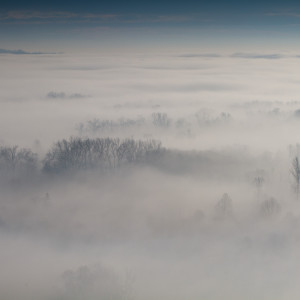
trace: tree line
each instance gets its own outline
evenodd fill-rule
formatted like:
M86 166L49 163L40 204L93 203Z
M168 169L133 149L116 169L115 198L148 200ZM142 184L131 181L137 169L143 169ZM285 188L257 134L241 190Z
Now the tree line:
M16 146L0 146L0 175L7 177L11 176L15 178L36 173L40 171L45 174L55 174L85 170L95 169L108 170L135 163L143 163L155 165L166 170L176 171L175 163L181 171L187 169L191 164L197 168L203 169L205 174L209 176L209 169L212 172L220 172L219 168L213 169L214 163L220 165L221 162L216 155L211 156L199 153L194 153L194 155L187 153L180 153L176 155L176 151L163 148L160 141L150 139L150 140L121 139L117 138L90 138L72 137L72 138L60 140L54 143L43 158L29 149L23 148ZM293 180L292 184L298 201L300 192L300 163L297 155L291 160L290 173ZM253 181L257 189L258 199L264 180L264 176L256 176Z
M85 138L71 138L68 140L65 139L55 142L51 149L47 152L44 158L40 161L37 154L28 149L22 148L15 146L10 147L6 146L0 147L0 171L6 173L28 173L36 171L39 169L46 173L61 173L67 171L84 170L94 168L110 169L118 167L125 164L146 162L164 151L159 141L153 140L142 140L126 139L122 140L117 138L99 138L95 139Z

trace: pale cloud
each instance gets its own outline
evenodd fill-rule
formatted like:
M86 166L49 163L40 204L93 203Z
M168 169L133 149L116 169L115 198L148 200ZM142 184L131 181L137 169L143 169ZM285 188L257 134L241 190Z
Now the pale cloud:
M5 13L0 13L0 22L5 23L19 23L21 22L25 24L52 23L111 23L111 22L127 24L136 23L184 23L192 21L208 21L203 16L195 14L191 15L191 14L166 15L142 14L109 14L87 13L77 13L65 11L51 11L47 12L39 11L30 11L22 10L20 11L9 11Z
M270 12L265 14L266 16L275 17L293 17L298 18L300 17L300 13L294 12L283 11L279 12Z
M63 92L59 92L51 91L47 94L47 98L58 99L68 98L70 99L74 98L72 99L86 98L91 96L80 94L82 93L75 93L67 94Z
M192 58L202 58L200 57L207 58L214 58L221 57L222 55L215 53L186 53L188 54L183 54L179 55L179 57Z
M88 20L92 22L108 22L119 18L119 16L112 14L93 14L89 13L83 14L64 11L51 11L47 12L37 11L9 11L5 13L0 13L0 22L9 24L12 23L34 24L51 23L62 23L83 22L87 22Z
M243 53L239 52L231 55L231 57L239 58L254 59L280 59L285 57L284 55L276 53L270 54L251 53Z
M0 49L0 54L7 54L24 55L34 55L51 54L59 54L55 52L45 52L35 51L31 52L20 49L16 50L6 49Z

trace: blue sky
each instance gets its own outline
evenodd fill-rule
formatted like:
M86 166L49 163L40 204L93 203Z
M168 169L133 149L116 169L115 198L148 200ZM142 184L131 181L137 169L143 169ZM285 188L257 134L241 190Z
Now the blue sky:
M170 46L177 43L196 44L198 38L207 40L212 46L217 43L221 44L224 39L234 47L234 42L240 44L238 40L248 44L258 43L266 39L274 44L278 43L282 47L281 41L299 45L295 41L299 38L300 26L300 5L292 1L175 1L168 0L164 1L100 1L91 0L87 1L2 1L0 11L0 30L1 48L11 47L31 51L64 51L68 46L75 45L82 47L88 44L97 46L97 38L99 43L108 47L119 46L136 42L140 44L146 43L157 44L170 42Z
M120 0L110 1L98 1L94 0L82 1L60 1L56 0L52 1L38 1L34 0L28 1L24 1L20 0L16 1L10 1L4 0L1 5L1 10L10 10L14 9L27 10L61 10L81 12L124 13L190 13L194 13L195 11L214 12L224 12L226 13L230 11L235 13L240 11L262 11L288 9L294 9L299 8L299 4L295 4L295 1L288 0L286 1L280 1L276 0L272 1L268 0L260 1L255 0L253 1L235 1L237 0L229 1L214 0L212 1L193 1L189 0L185 1L174 1L168 0L160 1L156 0L148 1L138 1L134 0L124 1Z

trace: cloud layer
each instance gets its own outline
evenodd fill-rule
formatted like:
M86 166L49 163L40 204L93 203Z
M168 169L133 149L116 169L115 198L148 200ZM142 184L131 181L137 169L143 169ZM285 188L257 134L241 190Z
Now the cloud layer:
M51 52L47 53L48 52L30 52L19 49L19 50L0 49L0 54L7 54L24 55L34 55L51 54L57 54L54 52L55 53Z
M259 299L298 300L299 254L299 230L300 210L297 201L297 182L290 171L293 159L300 154L298 135L300 105L298 71L299 58L293 54L238 50L218 54L214 51L187 51L126 53L120 48L118 53L35 55L0 55L0 89L0 239L1 245L0 263L4 271L0 276L0 299L47 299L163 299Z

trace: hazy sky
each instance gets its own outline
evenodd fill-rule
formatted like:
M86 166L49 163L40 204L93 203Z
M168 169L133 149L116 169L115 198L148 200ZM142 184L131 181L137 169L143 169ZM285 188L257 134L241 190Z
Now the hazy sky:
M299 184L291 171L295 157L300 155L299 129L300 115L300 82L299 75L300 53L300 5L293 1L179 1L67 0L40 1L4 0L0 6L0 167L0 300L97 300L101 299L128 300L237 300L298 300L300 268L300 225ZM99 155L91 170L79 171L77 159L67 155L68 151L58 151L58 145L81 145L94 145L85 138L102 138L133 139L140 141L159 140L165 148L131 163L135 142L120 143L109 156ZM86 162L98 152L87 154ZM124 161L115 161L124 152Z
M103 1L89 0L84 2L67 0L61 1L56 0L52 1L40 1L34 0L24 2L24 1L19 0L14 2L8 1L3 1L1 6L3 10L18 9L35 9L47 11L54 10L60 10L77 12L110 13L163 13L168 15L171 13L195 13L199 12L208 13L214 13L216 12L225 14L229 12L239 13L252 12L256 11L261 12L275 10L290 9L299 8L299 4L294 1L288 0L283 2L278 0L273 1L269 0L259 1L247 1L243 0L225 1L220 0L206 1L201 0L196 2L191 0L183 1L174 1L168 0L160 1L156 0L150 1L139 1L135 0L125 1L120 0L114 1Z
M246 48L270 50L278 48L287 51L297 51L300 20L300 5L292 1L168 1L98 1L90 0L85 2L73 1L6 1L1 3L0 14L0 30L1 48L10 49L23 49L29 51L94 51L121 48L121 50L131 49L140 50L158 48L162 49L193 48L209 49L217 47L222 50L231 49L242 50Z

